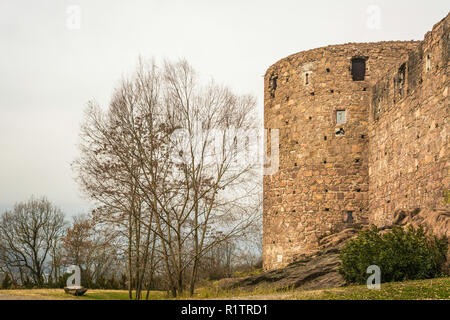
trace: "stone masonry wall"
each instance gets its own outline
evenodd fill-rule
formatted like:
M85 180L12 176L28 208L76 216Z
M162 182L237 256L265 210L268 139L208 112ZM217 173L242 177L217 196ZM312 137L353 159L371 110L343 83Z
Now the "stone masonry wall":
M417 208L431 210L450 210L449 204L444 201L444 195L449 189L450 182L449 171L450 167L449 154L449 122L450 118L449 89L449 15L427 33L422 43L404 59L388 70L386 75L382 77L372 89L372 102L370 112L369 141L369 200L370 222L380 226L390 225L397 210L412 210Z
M387 69L406 59L409 52L418 46L419 42L383 42L379 43L351 44L325 47L295 54L284 59L269 68L265 76L265 129L280 129L279 141L280 167L276 174L264 177L263 260L265 269L275 269L285 266L296 259L317 249L318 239L326 233L332 231L346 223L367 221L369 217L369 110L372 95L370 88L385 74ZM353 81L351 70L352 58L366 58L366 73L364 81ZM346 110L346 123L339 125L336 121L337 110Z

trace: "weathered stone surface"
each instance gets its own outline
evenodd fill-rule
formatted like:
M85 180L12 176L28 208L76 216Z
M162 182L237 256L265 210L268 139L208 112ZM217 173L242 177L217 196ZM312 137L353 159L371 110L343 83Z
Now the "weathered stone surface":
M380 227L392 225L395 211L421 208L424 212L450 209L450 204L444 201L444 192L450 188L449 166L449 114L448 85L449 15L428 32L423 42L388 42L338 45L311 50L289 56L270 67L265 75L265 129L279 129L280 152L278 173L264 177L264 200L263 265L265 270L282 268L299 259L319 251L319 240L328 233L333 233L352 223L373 223ZM366 58L366 72L364 81L352 81L352 58ZM337 124L337 111L346 110L345 124ZM429 221L436 226L440 220Z
M227 286L229 288L238 288L241 290L251 290L257 287L269 287L273 289L298 288L309 290L323 289L344 286L345 282L338 272L341 262L339 258L339 252L348 240L355 237L358 233L360 229L349 227L335 234L328 235L319 241L318 249L309 256L295 257L297 261L284 268L265 272L262 274L235 281Z
M83 287L64 287L64 290L66 294L70 294L76 296L80 296L84 295L87 291L87 289Z

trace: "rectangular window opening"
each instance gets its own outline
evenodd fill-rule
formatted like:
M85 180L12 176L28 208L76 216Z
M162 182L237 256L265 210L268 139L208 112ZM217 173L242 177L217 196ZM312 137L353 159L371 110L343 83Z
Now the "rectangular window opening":
M352 65L351 69L353 81L363 81L365 80L366 66L366 59L362 58L353 58L352 61Z
M336 123L339 124L345 124L346 122L346 111L344 110L340 110L336 111Z
M353 211L347 211L347 215L346 220L347 223L352 223L354 222Z

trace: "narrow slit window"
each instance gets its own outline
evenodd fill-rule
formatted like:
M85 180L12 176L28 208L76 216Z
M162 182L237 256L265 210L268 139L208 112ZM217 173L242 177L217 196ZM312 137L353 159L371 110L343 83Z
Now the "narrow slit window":
M406 65L405 63L401 65L398 71L397 79L396 83L399 96L402 97L403 95L404 88L405 84L406 72Z
M305 85L309 85L309 73L305 73Z
M346 122L346 111L344 110L340 110L336 111L336 123L339 124L345 124Z
M429 55L427 55L426 60L426 72L427 72L431 71L431 56Z
M365 77L366 69L366 59L362 58L353 58L352 61L352 66L351 68L353 81L364 81Z

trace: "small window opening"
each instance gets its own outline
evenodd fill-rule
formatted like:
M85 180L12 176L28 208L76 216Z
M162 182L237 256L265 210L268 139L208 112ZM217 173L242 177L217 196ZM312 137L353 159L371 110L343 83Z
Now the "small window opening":
M329 208L325 208L325 211L328 212L331 210Z
M331 88L330 93L334 93L334 90L332 89Z
M355 159L355 163L359 163L360 161L360 159Z
M401 98L403 95L404 87L405 83L406 71L406 63L405 63L401 65L398 71L397 78L397 82L396 80L398 93L399 94Z
M326 70L327 73L330 73L330 69L328 67Z
M353 81L364 81L365 77L366 69L366 59L364 58L353 58L352 61L352 65L351 69Z
M327 141L327 136L324 136L324 140Z
M347 211L346 216L346 221L344 222L348 223L352 223L354 222L353 211Z
M339 124L345 124L346 122L346 111L344 110L340 110L336 111L336 123Z
M305 73L305 85L309 85L309 73Z
M429 55L427 55L426 60L426 70L427 72L431 71L431 56Z
M345 130L342 128L341 128L336 132L336 136L344 136L345 134Z
M269 79L269 90L271 98L274 98L275 96L275 92L277 88L277 85L278 75L277 75L274 73L272 73Z

